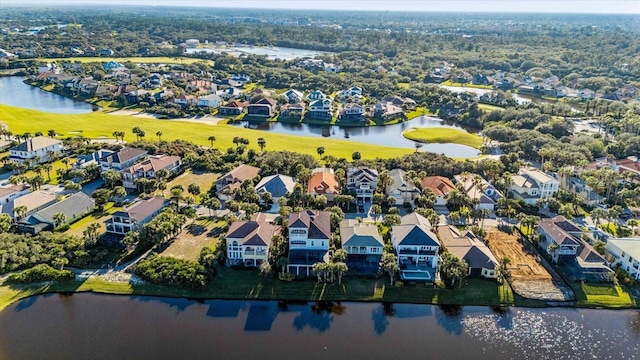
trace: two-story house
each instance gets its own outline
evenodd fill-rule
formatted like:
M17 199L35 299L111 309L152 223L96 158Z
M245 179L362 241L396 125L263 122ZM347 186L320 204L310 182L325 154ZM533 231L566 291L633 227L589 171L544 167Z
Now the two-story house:
M281 107L280 117L286 118L290 118L301 119L305 112L306 107L304 103L300 102L301 103L290 103L285 105Z
M170 176L179 172L182 164L180 156L158 155L151 155L146 159L139 163L133 165L121 171L123 188L131 190L136 188L135 180L143 178L150 179L155 179L157 176L157 172L161 170L166 170Z
M242 102L235 100L233 100L219 106L218 113L220 115L238 115L242 114L249 105L249 102Z
M227 260L227 265L237 265L243 263L247 266L255 267L259 266L263 262L268 261L269 249L273 237L281 233L281 227L273 224L267 221L259 220L254 216L255 220L243 221L236 221L231 224L226 234Z
M322 100L326 98L325 94L318 90L316 90L311 92L307 95L307 99L311 102L313 102L318 100Z
M354 199L358 202L368 202L372 201L373 195L377 187L378 179L378 171L367 167L362 166L360 167L353 167L348 169L347 174L347 189L355 191L356 195Z
M349 99L354 100L352 101L357 101L361 100L363 95L363 90L359 87L356 86L340 91L336 94L336 96L339 100L343 102Z
M4 187L0 187L0 207L5 204L12 203L16 199L20 197L29 193L30 189L28 186L21 184L17 185L11 185Z
M217 197L221 200L229 200L233 198L233 196L228 194L238 188L239 188L243 181L247 180L251 180L257 177L260 171L260 168L244 164L242 164L220 177L215 184Z
M124 147L119 150L115 152L109 154L99 159L99 163L102 171L106 171L112 169L119 171L123 170L134 164L142 159L147 155L147 151L141 149L129 147Z
M320 99L311 102L309 106L309 115L312 119L321 120L331 120L333 117L332 104L332 100L328 98Z
M485 243L476 236L473 232L466 230L462 230L450 225L446 225L437 227L437 234L443 246L451 254L465 261L469 267L468 275L472 277L481 277L493 279L497 277L497 271L494 270L498 264L497 260Z
M440 243L437 237L431 230L431 225L427 219L416 213L411 213L401 217L401 224L392 226L391 233L391 241L397 255L401 279L412 281L435 281L439 260L439 255Z
M532 205L541 199L551 198L557 193L559 185L559 181L552 176L538 169L532 168L522 168L517 175L512 176L512 182L510 188L510 190L515 199L523 200L526 203Z
M342 245L347 254L346 262L350 272L374 274L377 272L382 255L384 246L384 241L375 224L367 223L362 223L355 219L346 219L341 221L340 226L340 234Z
M294 89L290 89L283 94L287 100L288 104L293 104L302 102L303 98L303 93L297 90Z
M106 232L110 234L124 235L132 231L137 232L141 230L143 225L147 223L160 213L165 206L169 203L166 199L159 197L153 197L148 199L139 201L120 211L115 212L105 223L106 227Z
M252 104L248 105L248 115L266 117L270 117L274 115L276 110L277 105L277 101L272 99L267 98L263 98Z
M439 176L429 176L420 180L424 189L429 189L435 194L436 198L434 205L439 206L444 206L447 204L449 192L455 189L455 186L451 180L445 177Z
M101 149L87 155L78 155L76 162L71 166L75 169L81 169L93 164L99 165L99 160L114 152L109 150Z
M211 94L203 96L202 96L198 98L197 102L197 106L200 107L218 108L219 107L221 102L221 98L219 95L215 94Z
M312 276L312 265L317 262L328 262L330 254L329 252L331 233L330 212L306 210L300 212L290 213L288 220L289 242L289 257L288 272L300 276Z
M606 246L608 255L607 257L611 266L615 268L619 267L626 271L631 277L637 280L640 280L640 238L636 237L631 237L629 238L617 238L608 240Z
M32 165L54 160L53 159L61 154L62 150L62 141L44 136L39 136L28 139L24 142L10 149L9 161L20 163L28 162Z
M345 104L339 114L339 119L345 121L358 121L362 120L362 117L364 113L364 109L362 105L355 103L349 103Z
M553 218L541 219L538 225L537 232L540 236L538 245L550 255L554 263L559 263L563 264L573 279L585 281L609 281L609 275L612 271L606 264L606 260L590 245L582 239L582 230L574 223L561 216L557 216Z
M328 202L333 202L335 196L340 193L340 186L333 169L327 168L317 168L312 170L312 174L308 182L308 187L307 192L315 196L318 195L324 195L327 199Z
M414 199L420 195L420 191L414 184L412 180L406 180L406 171L399 169L394 169L389 172L393 183L385 188L385 195L396 198L396 205L408 204L413 205Z

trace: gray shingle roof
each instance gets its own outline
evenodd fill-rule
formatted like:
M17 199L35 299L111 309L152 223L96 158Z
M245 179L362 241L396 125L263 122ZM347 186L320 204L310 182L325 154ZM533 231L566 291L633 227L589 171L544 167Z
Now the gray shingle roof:
M378 231L377 225L372 224L360 223L356 220L343 220L340 224L340 235L343 248L346 246L366 246L370 247L375 246L384 247L384 242Z
M94 199L81 192L75 194L70 196L65 199L37 212L31 216L40 222L54 223L54 215L57 213L65 214L66 222L70 222L79 216L84 214L91 210L95 204ZM30 219L28 223L32 223Z
M308 229L308 239L329 239L331 234L330 213L323 211L317 211L305 210L307 211L298 212L290 214L288 223L290 228L304 228Z
M256 190L260 193L265 192L269 192L275 198L281 197L285 196L288 192L292 192L295 185L294 179L288 176L278 174L276 175L268 176L263 178L256 186Z

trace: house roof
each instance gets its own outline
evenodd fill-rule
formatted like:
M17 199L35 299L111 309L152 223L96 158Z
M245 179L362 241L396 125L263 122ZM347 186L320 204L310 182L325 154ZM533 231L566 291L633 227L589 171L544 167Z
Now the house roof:
M295 97L301 99L303 95L302 92L299 91L294 89L288 89L290 90L286 91L284 95L289 98L291 97Z
M322 99L316 100L311 103L310 102L310 107L324 107L324 103L327 102L329 103L329 106L332 102L332 100L328 98L326 98Z
M622 238L608 239L607 244L615 245L618 248L623 252L627 254L634 259L640 260L640 238L637 237L633 238Z
M24 142L10 149L12 150L28 152L32 152L57 144L62 144L62 141L55 139L43 136L36 136L38 137L31 138Z
M423 226L418 225L406 224L401 225L396 225L392 226L392 231L395 236L395 245L412 246L412 245L419 246L441 246L435 234Z
M57 197L55 193L41 190L37 190L28 194L26 194L14 200L14 209L20 206L25 206L27 209L27 213L35 209L50 203L55 202Z
M303 103L297 103L293 104L287 104L281 107L281 111L288 110L292 110L290 109L297 110L304 110L305 108L305 104Z
M232 100L221 106L219 107L226 108L243 108L250 105L246 102L240 102L236 100Z
M267 105L272 107L276 105L277 103L277 101L273 99L268 98L264 98L259 100L253 104L251 105Z
M254 187L259 193L264 192L269 192L274 198L278 198L284 196L288 193L292 192L294 188L295 184L295 180L291 177L284 175L277 174L275 175L269 176L262 178L260 182Z
M162 155L152 155L148 158L141 162L133 165L127 168L122 171L124 173L128 173L133 174L139 171L152 171L156 172L162 169L164 169L177 162L182 159L178 156L169 156L164 154Z
M101 149L87 155L79 155L75 164L81 166L88 163L95 162L99 161L102 158L108 155L113 153L114 152L109 150L103 149Z
M553 218L545 218L540 220L538 226L546 232L557 245L566 245L579 246L581 242L578 236L571 233L579 233L582 231L575 224L566 219L562 216L557 216Z
M487 246L470 231L462 231L452 226L440 226L437 230L438 236L443 244L449 252L461 259L465 260L472 268L481 268L493 269L498 263L495 257Z
M314 173L313 173L311 177L308 182L308 193L324 194L331 193L337 194L341 190L337 179L334 173L330 172L319 171Z
M405 179L406 171L399 169L392 169L389 173L393 182L386 190L389 192L397 190L404 192L419 192L415 186L412 181L406 181Z
M367 167L361 166L363 167L353 167L348 169L347 176L349 178L365 178L370 181L377 180L378 176L378 171Z
M232 223L226 235L226 239L238 239L240 244L244 245L263 246L269 246L271 242L272 237L281 231L281 227L268 222L248 220L250 221L236 221Z
M288 220L289 228L303 228L308 229L308 239L330 239L331 233L330 212L320 211L305 210L301 212L291 213Z
M577 251L577 255L580 260L587 263L600 263L604 264L606 262L603 256L598 253L591 245L582 240L581 240L578 247Z
M451 190L455 189L455 186L451 180L445 177L439 176L428 176L430 177L422 178L421 182L424 188L430 189L437 196L439 195L446 196Z
M513 185L524 188L537 188L539 187L537 183L530 178L529 176L525 175L513 175L511 178Z
M413 212L403 216L401 219L401 224L404 225L420 225L425 227L430 230L432 226L428 219L427 219L423 216L415 212Z
M527 176L537 182L541 184L543 184L549 182L558 181L550 175L538 169L532 168L522 168L519 172L520 175L527 177Z
M473 182L473 178L476 174L472 174L465 182L462 178L462 175L455 175L454 179L463 186L467 195L472 199L478 199L481 204L487 204L496 203L493 199L486 195L484 191L478 191L476 186ZM490 188L494 188L483 178L481 178L483 183L486 187L485 191Z
M373 246L384 247L384 242L382 237L379 233L376 225L368 223L361 223L357 220L353 219L346 219L341 221L340 226L340 235L343 248L346 246L366 246L370 247Z
M17 192L21 192L25 190L29 189L29 187L25 185L14 185L6 187L1 187L0 190L0 198L10 195Z
M82 192L78 192L70 196L63 200L45 208L32 215L27 221L30 224L47 222L45 223L54 223L54 218L55 214L60 213L64 214L67 222L74 220L75 216L86 212L88 208L92 208L95 204L94 200L90 197Z
M123 147L123 148L100 159L101 162L116 163L124 163L133 159L140 156L147 154L147 151L141 149L130 147Z
M224 175L218 179L217 183L225 183L229 181L236 182L241 182L255 178L260 172L260 168L244 164L238 166Z
M165 199L160 197L154 197L147 199L138 201L125 209L121 211L116 212L113 216L117 216L128 217L134 219L139 222L145 219L157 211L163 208L169 202Z

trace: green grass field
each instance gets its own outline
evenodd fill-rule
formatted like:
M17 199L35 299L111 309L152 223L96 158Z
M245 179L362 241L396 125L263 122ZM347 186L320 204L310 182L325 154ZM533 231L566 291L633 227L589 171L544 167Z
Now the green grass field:
M43 62L66 62L66 61L86 63L91 62L103 62L116 61L121 63L125 62L140 63L175 64L190 64L200 62L204 62L213 64L213 60L206 60L194 58L180 57L181 58L165 57L70 57L66 58L41 58L36 60Z
M4 105L0 105L0 121L4 122L14 134L42 131L54 130L63 137L74 136L82 136L90 138L106 137L111 138L114 131L125 131L125 141L133 141L135 137L130 130L136 126L145 131L149 140L156 140L154 134L158 131L163 131L163 140L183 139L205 146L211 146L208 137L212 135L216 137L215 148L224 149L235 146L232 141L237 135L250 140L250 147L258 151L257 139L261 137L266 140L266 150L288 150L311 155L317 157L317 147L324 146L327 155L350 159L353 152L358 151L367 159L396 157L411 153L413 149L405 149L372 145L343 140L287 135L241 128L228 125L213 125L175 120L162 120L122 115L111 115L99 112L83 114L54 114Z
M447 80L441 83L441 85L447 86L460 87L475 88L482 89L486 89L490 90L494 89L492 85L483 85L468 83L457 83L451 81L451 80Z
M464 145L476 148L476 149L483 145L482 138L478 135L468 133L462 130L455 129L453 128L436 127L432 128L414 128L408 129L403 132L404 137L410 140L426 143L452 143Z
M609 308L634 307L638 307L638 303L636 299L630 296L630 295L623 287L611 284L601 284L581 283L579 284L572 284L578 305L584 307L605 307Z

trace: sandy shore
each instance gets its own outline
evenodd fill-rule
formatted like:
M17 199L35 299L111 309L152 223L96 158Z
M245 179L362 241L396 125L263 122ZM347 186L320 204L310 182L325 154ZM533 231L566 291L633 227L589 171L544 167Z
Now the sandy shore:
M206 115L201 117L185 117L181 118L167 119L169 121L182 121L189 122L206 124L211 125L217 125L221 121L226 119L221 117L210 115ZM120 115L138 117L155 119L159 119L159 115L143 112L136 110L116 110L118 111L109 112L108 115Z

